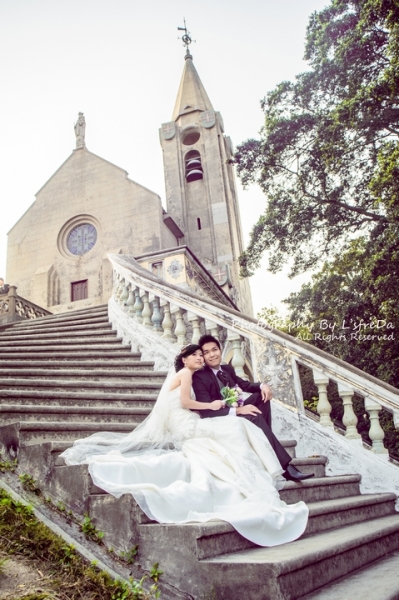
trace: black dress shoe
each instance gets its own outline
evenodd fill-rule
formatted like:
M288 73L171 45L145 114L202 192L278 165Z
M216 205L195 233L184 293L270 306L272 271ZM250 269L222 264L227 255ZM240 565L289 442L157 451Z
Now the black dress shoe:
M314 477L314 473L303 473L298 470L294 465L289 464L286 469L287 470L283 473L283 477L288 480L295 481L301 481Z

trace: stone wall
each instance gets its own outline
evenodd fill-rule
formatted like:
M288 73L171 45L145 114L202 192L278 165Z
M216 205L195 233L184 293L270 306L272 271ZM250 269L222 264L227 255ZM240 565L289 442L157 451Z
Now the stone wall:
M176 238L163 222L163 211L159 196L128 178L125 171L83 148L74 151L61 167L39 191L33 204L10 231L8 242L7 281L18 286L19 294L41 306L48 308L69 306L71 299L71 283L87 279L88 299L92 305L106 302L111 295L112 276L106 253L111 252L135 255L176 246ZM72 229L82 223L89 223L97 232L96 242L89 251L81 255L75 255L68 249L67 240Z

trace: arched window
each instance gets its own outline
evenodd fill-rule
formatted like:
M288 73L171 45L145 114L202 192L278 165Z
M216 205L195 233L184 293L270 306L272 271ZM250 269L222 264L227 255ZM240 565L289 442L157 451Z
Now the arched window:
M186 154L185 159L185 174L187 182L191 182L203 178L203 172L200 153L196 150L192 150Z

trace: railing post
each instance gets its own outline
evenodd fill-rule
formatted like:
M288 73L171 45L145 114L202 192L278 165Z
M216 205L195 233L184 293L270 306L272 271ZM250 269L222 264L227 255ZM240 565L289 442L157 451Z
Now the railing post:
M219 326L215 323L214 322L209 320L205 320L205 327L206 331L209 331L212 336L219 340Z
M183 317L182 310L179 306L175 314L176 318L176 324L174 333L177 338L177 343L180 345L184 345L186 342L186 326L185 326Z
M382 407L379 404L369 397L365 397L365 408L369 415L370 419L370 423L369 436L372 441L372 449L376 454L387 455L388 457L388 450L384 447L383 440L385 435L383 430L380 424L379 417L379 413Z
M149 328L152 328L151 315L151 310L149 302L148 294L146 291L143 295L143 301L144 307L142 311L142 321L145 326Z
M124 282L124 278L121 277L118 282L115 291L115 297L117 302L120 303L121 301L121 295L123 290Z
M171 317L170 306L169 302L163 301L163 305L164 317L162 323L163 333L163 337L175 344L176 338L174 335L172 330L173 326L173 322Z
M120 303L121 303L124 308L125 306L129 296L129 291L127 283L125 281L120 298Z
M233 355L231 363L235 370L238 376L242 378L247 378L247 377L243 368L245 363L244 357L242 353L241 344L242 339L239 334L231 330L227 330L227 341L231 342L231 345L233 349Z
M198 342L201 336L199 317L194 313L188 312L187 314L187 318L192 324L192 330L193 328L191 343L194 344L198 344Z
M134 310L135 296L134 292L135 288L132 283L130 286L129 296L127 300L126 305L127 306L129 315L134 315Z
M154 330L159 333L162 333L162 329L161 324L162 318L160 310L159 299L157 296L154 296L153 303L153 311L151 319L153 326Z
M330 380L324 374L316 370L313 370L313 378L316 385L318 389L319 399L317 407L317 411L320 417L320 424L325 427L333 427L333 424L331 420L330 415L332 407L328 400L327 391L327 386Z
M356 415L353 409L353 397L354 391L350 389L345 387L342 383L338 382L338 391L339 395L343 402L344 409L344 413L342 421L346 428L345 437L350 440L361 440L361 435L357 431L357 426L358 420Z
M143 320L142 317L142 313L144 306L140 296L140 289L137 287L135 291L135 302L133 307L137 321L141 324Z
M17 287L14 285L10 285L8 293L8 313L11 317L15 317L16 313L16 307L17 291Z

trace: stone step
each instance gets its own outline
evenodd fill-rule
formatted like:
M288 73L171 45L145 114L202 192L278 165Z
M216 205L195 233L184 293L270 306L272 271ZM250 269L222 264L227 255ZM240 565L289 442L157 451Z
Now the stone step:
M110 359L118 357L118 360L125 358L138 360L141 354L128 351L123 347L119 348L117 347L107 348L103 346L102 349L88 348L84 351L80 345L75 351L73 347L68 347L68 350L64 350L60 347L55 350L47 347L45 351L41 349L37 351L32 350L28 351L1 353L0 360L0 365L4 366L5 362L26 359L36 360L41 359L48 361L64 359L76 359L80 358L84 359L97 358Z
M396 499L395 494L371 494L369 495L361 495L339 501L327 501L316 503L309 503L309 519L307 529L302 537L328 530L362 521L362 522L386 516L395 514L394 503ZM243 549L257 546L238 534L231 525L222 521L214 521L210 539L203 538L197 546L196 556L199 560L222 554L227 551L232 552ZM336 503L338 515L330 519L333 504ZM95 503L97 507L101 501L101 496L107 494L97 494ZM139 523L144 523L148 521L144 514ZM160 525L161 531L155 536L167 534L162 532L164 525ZM323 514L329 518L324 520L319 517ZM185 524L184 528L188 529L193 524ZM223 537L216 540L215 535ZM107 499L107 504L111 502Z
M37 333L57 330L62 331L75 330L78 328L93 328L98 327L103 328L111 326L107 316L103 316L82 318L78 320L71 318L62 320L47 322L42 322L38 319L33 321L24 321L14 324L1 334L10 337L14 335L34 335Z
M23 343L9 345L9 344L4 345L4 342L0 343L0 354L8 353L31 352L37 351L42 352L82 350L83 347L89 350L111 350L116 352L130 350L130 346L122 344L121 338L109 338L102 340L98 338L89 339L83 338L70 339L66 338L56 340L34 340Z
M4 400L8 399L8 403L17 406L32 403L70 405L94 405L99 402L103 405L107 403L115 404L117 402L133 403L140 402L155 402L157 398L157 394L152 393L150 388L146 394L142 391L129 393L105 391L90 392L86 391L40 390L3 390L0 390L0 398Z
M352 573L343 577L319 590L301 597L301 600L350 600L358 598L363 598L366 600L399 600L399 552L395 551Z
M77 361L75 352L72 357L66 357L62 359L51 358L46 355L48 362L44 364L43 360L19 360L19 356L10 356L6 368L3 356L0 361L0 371L2 375L11 373L12 368L18 374L25 367L33 370L33 375L38 370L44 370L52 372L57 372L60 370L75 368L80 371L101 370L105 372L114 370L122 372L128 369L128 373L132 376L136 373L142 373L154 367L154 362L150 361L144 361L138 360L141 354L129 352L125 357L118 356L118 361L109 353L103 358L97 358L86 359L85 355Z
M1 345L10 345L10 337L13 343L19 342L19 345L31 344L37 341L75 339L77 338L82 339L83 333L85 339L94 337L102 341L104 338L111 339L115 339L118 333L110 328L103 328L91 329L85 328L84 330L74 331L69 330L65 331L61 330L58 328L51 331L29 333L29 334L16 334L9 336L5 342L3 336L0 337Z
M94 406L90 405L82 406L73 406L65 405L61 406L53 405L10 405L4 404L0 405L0 416L2 423L11 423L20 418L29 423L40 422L44 428L46 422L52 422L61 421L68 423L93 422L102 421L106 418L107 423L123 423L130 420L140 421L149 415L153 407L153 403L135 403L134 406Z
M381 493L377 494L367 494L336 499L308 503L309 511L309 521L304 536L313 535L322 531L326 531L332 529L389 515L395 514L395 507L396 495L389 493Z
M112 368L106 369L102 367L88 367L85 369L77 369L54 368L50 369L46 368L15 368L9 367L5 369L0 367L0 377L1 385L6 386L8 382L16 377L35 377L35 385L38 379L55 378L60 381L72 379L82 381L92 381L97 380L101 382L104 378L109 381L117 380L126 382L139 383L149 382L153 383L158 382L161 386L166 377L166 373L161 371L142 370L135 370L134 368L116 370ZM75 365L80 367L80 362ZM141 366L140 362L136 363Z
M283 489L279 491L281 499L289 503L294 503L302 500L307 503L312 502L317 502L325 500L332 500L349 496L354 496L360 494L359 484L361 479L360 475L357 474L353 475L346 475L323 477L316 477L299 483L288 480Z
M76 325L70 324L66 326L56 325L52 326L43 324L35 327L31 326L24 329L19 328L17 331L12 327L1 333L1 338L7 339L11 337L20 336L25 336L30 339L32 336L50 334L58 334L66 332L77 333L82 332L82 331L90 335L95 334L96 331L101 332L108 332L112 331L112 324L102 319L94 319L92 323L85 322L84 324Z
M121 422L110 423L102 421L92 422L87 422L49 421L36 422L22 421L19 422L19 444L34 441L40 443L47 441L56 441L61 440L74 441L78 439L86 437L95 433L107 431L117 433L129 433L139 424L140 420L135 418L135 421L120 423Z
M203 524L188 523L183 525L183 538L188 537L191 533L191 529L198 532L194 535L195 541L195 555L198 560L202 560L220 555L257 547L254 543L240 536L230 524L222 521L212 521L209 527L203 528ZM373 519L395 514L394 502L396 498L394 494L377 494L365 496L357 496L351 499L349 503L354 511L356 507L359 513L359 521L363 522ZM327 501L316 508L315 504L309 503L309 519L306 531L303 537L336 528L336 521L327 521L323 523L317 518L324 503L326 516L330 510L329 501ZM140 532L143 537L166 537L173 534L173 529L177 525L158 524L159 532L146 533L145 528L141 528ZM89 503L92 508L93 517L97 518L105 510L100 507L102 501L109 506L112 502L106 498L101 499L101 494L94 494ZM339 526L343 527L357 522L349 510L341 511ZM140 523L145 524L150 520L142 513L143 516L139 519ZM155 530L155 526L150 529Z
M108 379L101 381L86 380L82 381L52 378L53 379L31 379L27 378L23 379L16 379L8 378L4 379L0 377L0 397L7 397L8 392L16 392L42 389L63 391L74 390L82 391L89 389L92 391L97 390L101 392L115 391L116 392L129 390L134 391L140 391L143 393L147 391L159 391L162 385L162 381L150 381L146 380L140 381L129 381L119 380L109 381Z
M38 325L47 324L74 322L86 321L85 320L94 318L108 320L108 311L107 307L102 307L97 309L92 309L88 311L83 310L79 311L73 311L66 313L47 315L36 319L20 321L20 322L13 324L13 329L19 329L27 327L34 327Z
M256 548L223 555L201 561L201 567L207 572L210 582L219 579L221 585L216 585L215 592L218 600L257 600L261 598L265 600L294 600L319 588L357 569L399 549L399 516L395 514L302 538L291 543L271 548ZM223 572L223 582L218 576Z

